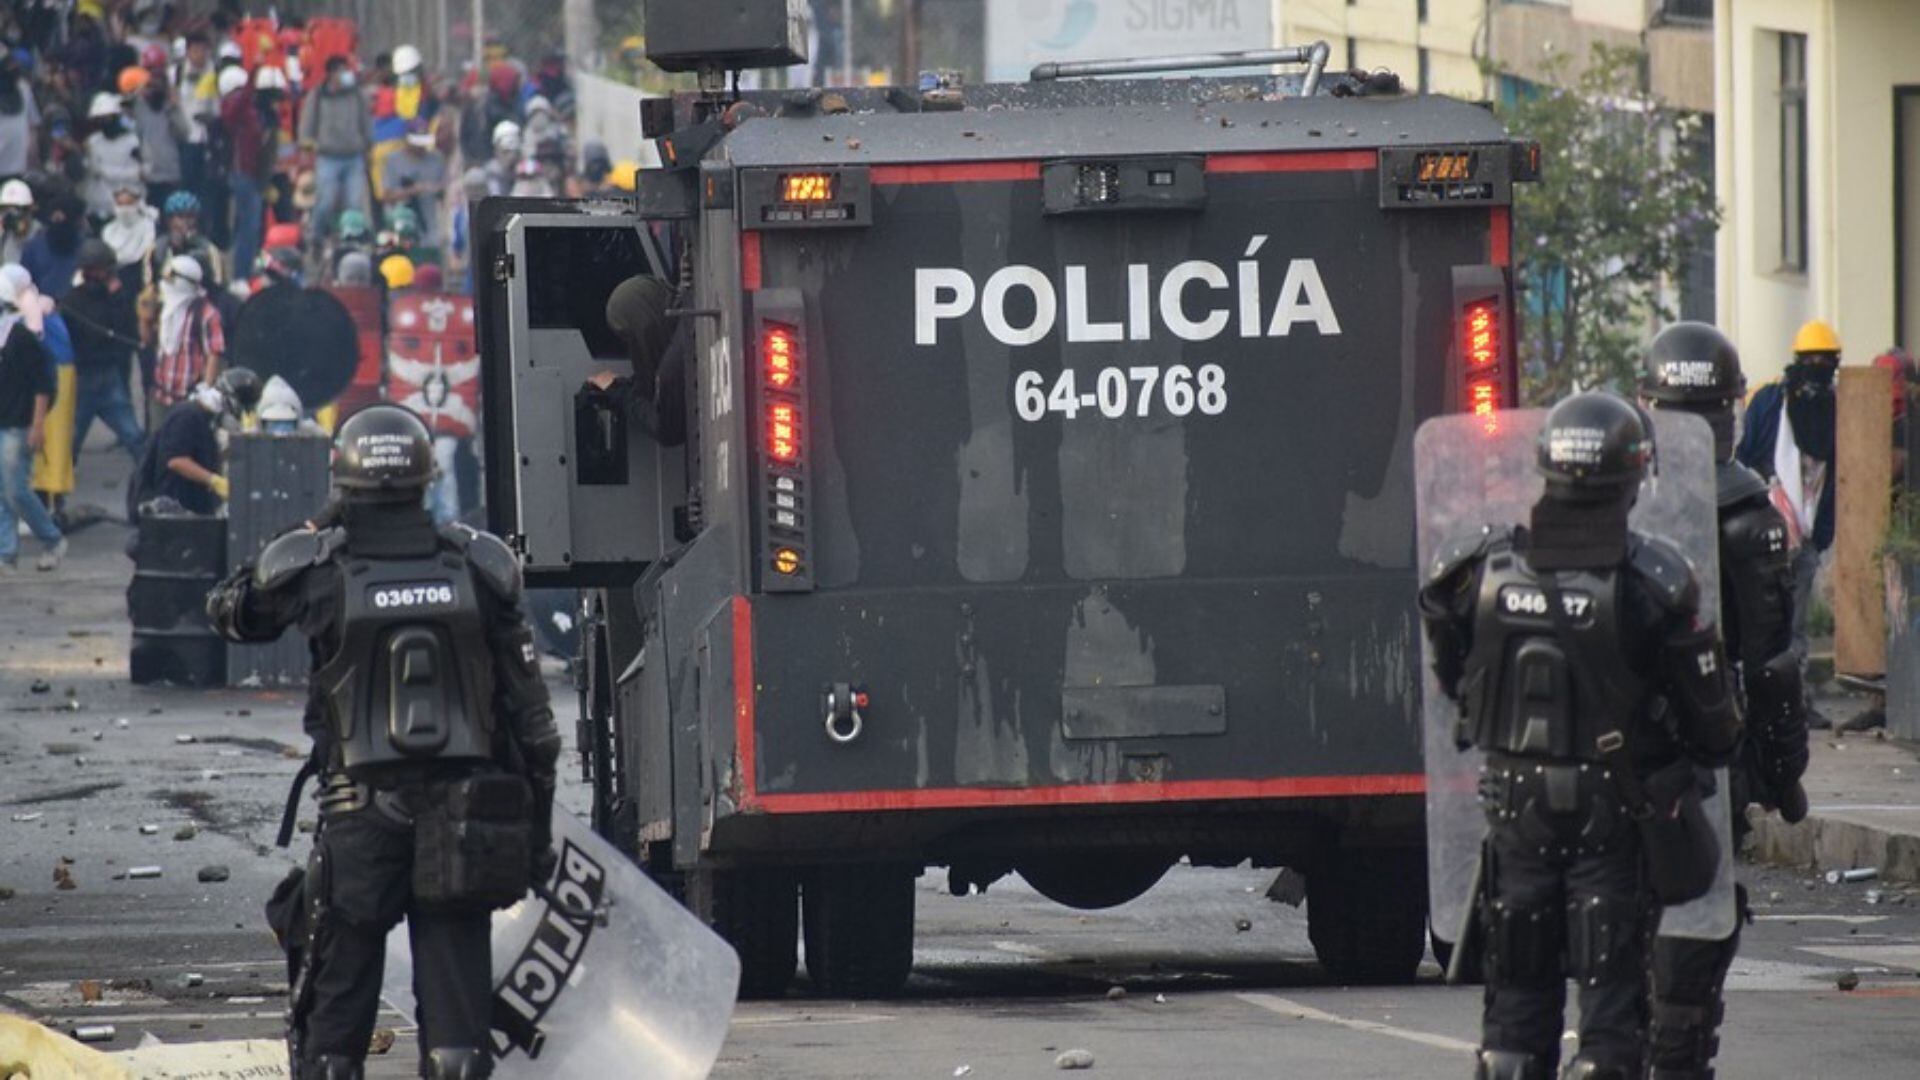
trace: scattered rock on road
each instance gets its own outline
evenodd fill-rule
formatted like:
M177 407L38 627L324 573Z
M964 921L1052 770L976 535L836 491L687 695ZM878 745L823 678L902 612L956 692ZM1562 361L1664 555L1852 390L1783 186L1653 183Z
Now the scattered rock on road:
M210 865L202 868L198 871L198 881L202 883L219 883L228 881L230 877L230 869L223 865Z
M51 688L50 683L42 679L35 679L30 685L30 692L34 694L44 694L50 692Z
M53 878L56 889L64 891L74 890L77 886L66 863L57 864L53 872Z
M369 1055L383 1055L389 1052L396 1040L396 1033L391 1028L377 1028L373 1034L370 1042Z
M1094 1068L1095 1058L1091 1051L1077 1048L1061 1052L1055 1059L1055 1067L1060 1070L1084 1070Z
M1252 921L1243 917L1235 920L1235 928L1237 932L1244 933L1249 932L1252 928Z
M1126 997L1127 993L1126 989L1121 986L1111 986L1106 993L1107 1000L1120 1000Z
M1853 992L1860 984L1860 976L1855 972L1850 970L1840 973L1836 980L1836 987L1843 992Z
M173 840L178 841L188 841L194 839L197 835L197 829L191 825L186 825L179 828L173 835Z

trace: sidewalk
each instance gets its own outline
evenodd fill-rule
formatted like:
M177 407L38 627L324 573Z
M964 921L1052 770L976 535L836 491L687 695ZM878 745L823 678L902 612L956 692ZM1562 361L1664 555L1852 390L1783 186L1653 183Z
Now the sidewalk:
M1818 870L1877 868L1881 879L1900 882L1920 882L1920 747L1872 732L1841 736L1832 731L1812 732L1810 766L1804 782L1811 805L1809 816L1798 825L1788 825L1776 815L1753 810L1749 854L1757 861ZM1835 719L1851 716L1863 699L1826 699L1820 704Z

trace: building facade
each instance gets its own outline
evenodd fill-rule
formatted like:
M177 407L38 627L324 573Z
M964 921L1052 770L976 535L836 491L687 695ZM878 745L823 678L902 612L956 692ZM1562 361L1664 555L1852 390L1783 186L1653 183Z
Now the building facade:
M1486 99L1486 84L1477 58L1486 20L1487 0L1274 0L1280 41L1291 45L1325 39L1332 48L1331 68L1386 68L1398 73L1407 89L1446 94L1470 100Z
M1719 234L1719 320L1738 345L1755 382L1783 369L1795 329L1807 318L1823 318L1836 326L1850 362L1863 363L1892 344L1920 347L1920 4L1910 0L1715 0L1715 98L1722 137L1717 147L1717 195L1726 216Z

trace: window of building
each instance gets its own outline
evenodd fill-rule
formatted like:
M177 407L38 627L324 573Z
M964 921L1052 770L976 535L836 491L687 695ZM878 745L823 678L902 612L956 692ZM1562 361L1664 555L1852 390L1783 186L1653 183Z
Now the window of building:
M1357 56L1357 43L1355 38L1347 37L1345 43L1346 66L1349 71L1358 69Z
M1427 23L1429 16L1429 0L1417 0L1417 18L1420 23Z
M1697 242L1678 279L1679 306L1681 318L1712 323L1716 318L1716 254L1712 227L1703 226L1695 238ZM1709 190L1713 189L1715 163L1714 159L1715 117L1711 112L1693 115L1698 124L1686 140L1691 143L1692 157L1706 182Z
M1431 92L1430 54L1428 48L1420 47L1417 51L1417 87L1419 92L1423 94Z
M1780 262L1781 269L1804 274L1808 265L1808 172L1807 38L1805 34L1782 33L1777 35L1778 49L1779 213L1778 217Z

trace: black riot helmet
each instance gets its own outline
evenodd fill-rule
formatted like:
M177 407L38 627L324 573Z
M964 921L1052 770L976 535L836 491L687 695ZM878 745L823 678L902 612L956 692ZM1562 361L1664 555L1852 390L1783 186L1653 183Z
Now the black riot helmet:
M351 499L382 500L418 499L435 477L431 436L424 423L407 408L382 402L360 409L342 423L336 435L332 482Z
M1551 409L1540 432L1536 466L1547 482L1548 496L1578 502L1608 501L1634 494L1655 456L1652 418L1634 403L1612 393L1591 391L1569 396Z
M228 410L236 416L254 411L258 406L263 390L263 383L254 371L245 367L229 367L220 374L215 384L225 397Z
M1737 404L1744 398L1746 386L1737 351L1731 342L1714 327L1703 322L1683 321L1664 328L1649 346L1642 370L1639 393L1652 407L1680 409L1705 417L1714 433L1717 459L1724 461L1734 454Z

